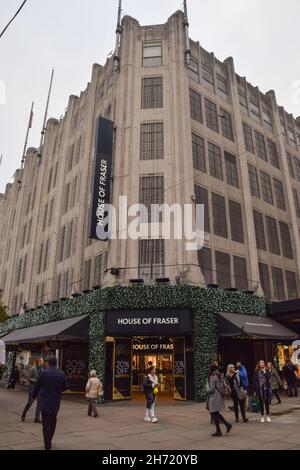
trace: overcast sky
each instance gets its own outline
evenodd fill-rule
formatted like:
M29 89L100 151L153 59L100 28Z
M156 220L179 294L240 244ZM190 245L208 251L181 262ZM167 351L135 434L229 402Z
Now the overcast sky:
M6 183L10 182L15 171L20 165L31 103L35 101L33 126L29 140L29 146L38 147L42 122L51 69L55 67L55 79L48 117L60 117L64 112L70 94L79 94L90 79L92 63L104 64L107 56L114 49L117 4L117 0L29 0L15 21L0 40L0 153L3 157L0 173L0 192L4 191ZM189 0L190 24L190 36L209 51L213 51L220 61L231 55L234 59L237 73L246 77L254 85L258 85L262 91L275 90L280 104L296 117L300 115L300 93L295 93L295 87L300 89L299 21L300 15L300 0ZM181 0L123 0L123 12L137 18L141 24L155 24L164 23L170 15L183 6ZM23 0L0 0L0 31L4 27ZM4 86L6 102L2 103Z

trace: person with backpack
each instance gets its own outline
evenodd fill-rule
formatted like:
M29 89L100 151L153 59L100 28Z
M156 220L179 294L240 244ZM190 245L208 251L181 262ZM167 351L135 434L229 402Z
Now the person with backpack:
M255 393L259 401L260 408L261 414L261 418L260 422L263 423L265 422L264 413L266 410L267 417L266 419L268 423L271 423L269 402L270 402L271 391L270 378L270 371L266 367L265 363L262 359L257 365L255 370L254 379L254 383L253 381Z
M211 435L214 437L222 436L222 433L220 425L222 423L225 425L227 434L231 431L232 425L228 422L225 419L220 412L225 409L225 397L228 392L228 387L224 378L221 374L219 370L218 364L215 362L210 365L209 369L208 382L208 396L209 394L207 405L209 411L216 427L216 431Z
M144 390L146 398L146 410L145 421L148 422L157 423L158 419L155 416L155 407L159 384L158 376L156 374L156 368L153 366L151 366L148 374L145 378L143 385Z
M239 373L235 371L235 368L233 364L229 364L227 370L226 378L230 391L231 397L233 402L234 410L236 421L236 423L239 423L239 407L241 412L242 418L244 423L248 422L245 411L245 401L247 394L244 388L243 389L243 384Z

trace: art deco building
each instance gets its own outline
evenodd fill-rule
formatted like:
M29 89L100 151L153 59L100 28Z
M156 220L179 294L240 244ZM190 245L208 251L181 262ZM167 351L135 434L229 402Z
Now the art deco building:
M21 313L23 305L32 308L98 285L128 284L131 279L143 278L147 282L160 276L202 286L213 282L223 288L236 288L240 291L250 290L274 300L295 299L299 294L300 255L300 118L295 118L277 103L275 91L262 92L238 74L230 57L223 62L188 38L188 25L184 14L178 10L164 25L142 26L130 16L123 17L119 53L104 65L94 65L90 82L80 96L71 95L64 117L48 121L41 156L34 147L27 150L24 169L16 172L14 183L8 185L0 200L0 287L10 314ZM114 142L111 202L118 208L119 196L127 195L129 205L141 202L148 206L152 203L182 204L203 203L205 207L205 248L198 253L185 251L185 240L112 240L104 242L89 239L97 122L99 115L114 121ZM119 268L120 276L111 275L110 268Z

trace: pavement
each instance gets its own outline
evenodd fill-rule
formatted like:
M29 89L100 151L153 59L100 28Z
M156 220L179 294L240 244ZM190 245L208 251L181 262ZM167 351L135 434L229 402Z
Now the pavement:
M204 404L190 402L186 403L162 400L158 399L157 410L158 424L144 422L144 402L140 400L131 402L109 403L99 407L99 418L95 419L87 416L87 406L83 397L70 396L63 399L53 442L53 450L168 450L300 450L300 398L290 398L283 396L283 404L272 408L272 423L259 424L257 414L249 414L249 423L235 424L231 433L218 438L210 437L214 429L210 422L210 418ZM43 450L42 425L34 423L34 405L27 415L25 424L19 419L28 395L24 389L8 390L0 388L0 450ZM227 411L223 414L229 421L234 422L233 412Z

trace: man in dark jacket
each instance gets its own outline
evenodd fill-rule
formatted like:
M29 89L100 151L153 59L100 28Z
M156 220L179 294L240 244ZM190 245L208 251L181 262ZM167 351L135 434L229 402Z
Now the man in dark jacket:
M40 358L40 359L36 361L34 366L29 369L27 376L29 382L28 397L28 401L26 404L21 416L21 420L24 422L28 411L32 405L34 401L33 395L32 397L34 387L41 372L44 369L45 365L43 358ZM37 404L35 414L35 423L39 423L41 422L40 418L39 397L37 397Z
M40 407L42 415L43 429L44 440L45 446L45 450L51 450L53 437L56 429L57 416L60 406L62 392L69 388L65 373L57 368L57 361L54 357L49 359L49 368L41 372L39 376L33 391L33 398L36 398L39 394Z
M296 397L298 396L297 381L297 369L295 365L290 361L292 360L286 360L286 364L283 368L283 373L284 377L286 380L288 388L288 395L292 397L294 396Z

